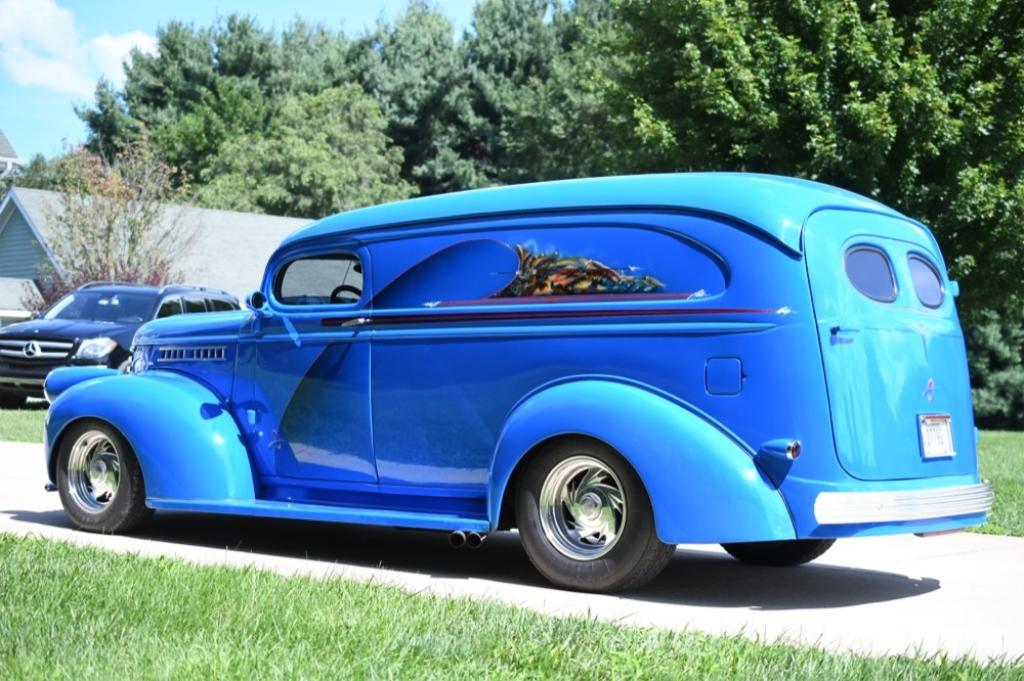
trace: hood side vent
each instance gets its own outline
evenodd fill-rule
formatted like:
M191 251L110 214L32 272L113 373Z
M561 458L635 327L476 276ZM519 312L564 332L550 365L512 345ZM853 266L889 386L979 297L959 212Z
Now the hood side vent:
M217 361L224 360L225 356L225 346L195 346L169 347L160 347L158 350L157 361Z

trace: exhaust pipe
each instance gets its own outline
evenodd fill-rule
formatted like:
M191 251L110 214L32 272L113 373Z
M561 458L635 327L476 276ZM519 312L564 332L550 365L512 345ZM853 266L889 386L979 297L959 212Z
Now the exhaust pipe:
M466 536L466 545L474 549L479 548L483 542L487 535L474 532L469 532Z
M454 531L449 534L448 540L450 545L454 548L462 548L467 542L466 534L461 531Z

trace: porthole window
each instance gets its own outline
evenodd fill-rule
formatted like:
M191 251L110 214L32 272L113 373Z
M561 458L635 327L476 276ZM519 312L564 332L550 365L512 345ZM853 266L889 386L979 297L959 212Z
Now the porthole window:
M845 268L849 280L858 291L870 299L885 303L893 302L897 296L895 280L890 261L886 254L878 248L866 246L856 246L846 251L845 262Z
M918 298L923 305L930 308L939 308L944 300L944 292L941 277L936 267L928 260L921 256L913 255L908 255L908 263L914 288Z

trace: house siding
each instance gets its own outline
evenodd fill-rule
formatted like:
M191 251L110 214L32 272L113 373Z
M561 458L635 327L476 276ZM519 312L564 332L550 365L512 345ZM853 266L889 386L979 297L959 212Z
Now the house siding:
M8 219L6 225L0 224L0 277L32 279L36 277L38 268L49 260L45 251L20 211L15 210Z

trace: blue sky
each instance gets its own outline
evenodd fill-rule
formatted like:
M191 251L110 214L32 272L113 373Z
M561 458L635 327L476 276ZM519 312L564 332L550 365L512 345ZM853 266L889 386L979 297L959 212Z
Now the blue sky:
M21 158L26 159L37 153L51 156L60 152L65 141L72 145L84 139L84 127L73 111L75 105L87 102L97 79L102 75L118 83L123 79L119 63L133 46L152 50L157 27L175 18L207 26L217 18L237 11L255 16L263 26L281 29L298 16L357 34L374 24L378 18L392 18L406 6L408 0L177 0L158 2L151 0L0 0L0 126ZM460 31L469 25L474 0L446 0L437 3Z

